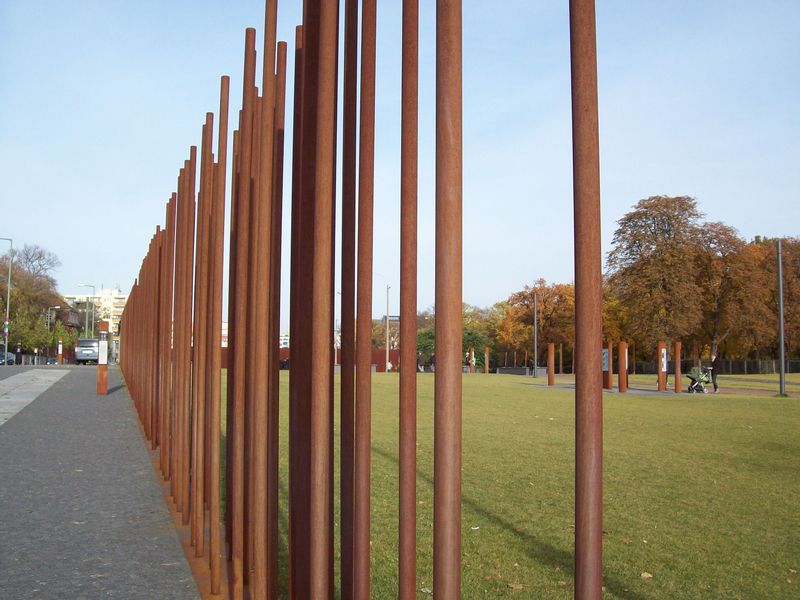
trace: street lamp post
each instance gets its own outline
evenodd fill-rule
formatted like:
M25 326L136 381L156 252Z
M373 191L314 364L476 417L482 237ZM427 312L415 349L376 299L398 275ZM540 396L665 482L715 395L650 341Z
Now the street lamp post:
M8 341L9 313L10 305L11 278L13 254L13 240L10 238L0 238L0 240L10 241L8 267L7 292L6 305L6 311L4 323L4 348L3 363L7 365Z
M46 318L48 330L48 334L50 331L50 323L51 325L50 312L52 310L60 310L61 306L51 306L47 308ZM49 340L46 347L47 349L47 358L49 361L50 355L50 343Z
M94 338L94 308L95 304L94 302L94 298L96 294L96 289L94 285L88 284L78 284L79 287L92 287L92 316L91 337ZM85 327L84 332L85 334L88 328L86 324L86 320L88 317L88 305L86 308L87 312L85 314Z

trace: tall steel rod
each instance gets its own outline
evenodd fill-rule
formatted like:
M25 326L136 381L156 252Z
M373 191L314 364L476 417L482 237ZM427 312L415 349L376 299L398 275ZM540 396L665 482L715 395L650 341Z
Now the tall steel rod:
M576 343L575 348L576 390L575 559L575 598L583 600L600 599L602 590L602 374L598 367L601 363L602 321L599 159L595 14L594 0L570 0L573 151Z
M227 157L229 93L230 80L228 76L222 76L220 86L220 102L217 162L214 167L214 186L212 219L211 223L212 257L210 282L209 329L209 402L210 452L209 549L210 584L212 594L221 593L221 569L222 547L220 536L220 479L221 373L221 336L224 238L225 189Z
M255 291L254 319L250 323L251 336L255 338L254 362L260 367L254 369L253 404L254 435L252 440L251 475L253 489L252 523L253 537L253 571L250 583L251 594L256 598L266 597L268 587L275 589L277 574L268 568L268 553L267 516L271 508L268 501L268 452L271 444L269 422L270 404L269 347L270 313L269 308L272 223L274 134L275 76L277 1L273 0L266 4L262 81L263 96L261 100L256 142L258 146L258 171L256 183L256 205L254 223L256 232L253 281L252 287Z
M230 505L232 514L230 539L232 560L230 585L232 599L239 600L243 597L244 573L244 430L245 388L246 340L248 324L246 320L248 297L248 257L250 246L249 224L250 212L252 137L253 117L255 101L255 29L247 28L245 42L245 61L243 85L243 103L239 146L239 176L236 215L237 219L235 281L235 308L236 316L233 333L234 343L234 356L229 358L229 364L237 365L234 370L233 396L227 402L233 402L232 453L230 467L232 471Z
M193 339L192 350L192 400L194 409L192 417L192 500L191 539L195 548L195 556L202 556L205 551L205 428L206 422L205 368L207 344L206 335L208 282L207 277L207 259L209 250L207 241L209 208L209 197L212 164L213 113L207 113L202 135L200 181L197 216L197 232L194 293Z
M417 396L416 381L417 250L418 119L418 42L419 0L403 0L402 59L401 162L401 174L400 325L400 357L399 440L399 499L398 596L400 600L412 600L416 598L416 422Z
M275 101L273 190L272 235L270 278L270 329L268 339L270 350L269 368L270 372L270 403L268 413L269 444L267 473L268 479L267 552L267 593L269 598L277 598L278 548L279 433L279 360L281 265L282 196L283 188L285 107L286 66L287 46L286 42L278 42L277 54L276 97Z
M309 418L308 393L308 377L302 375L308 368L306 345L308 302L308 261L313 251L313 234L307 232L308 224L313 221L313 202L306 201L307 189L313 182L306 171L313 162L307 149L311 141L314 102L306 101L306 63L317 63L306 59L306 26L297 26L296 40L292 190L292 217L290 298L290 370L289 427L289 585L291 598L305 599L309 597L309 512L308 497L309 483L308 424ZM307 18L308 26L316 32L313 19ZM309 92L316 89L309 80ZM315 71L308 66L309 76Z
M440 600L460 598L461 500L462 298L462 6L460 0L437 0L436 23L436 244L435 255L436 357L434 439L434 594Z
M191 420L192 414L191 381L192 313L193 286L196 197L196 185L197 147L193 145L190 149L190 157L187 172L187 197L186 212L184 216L186 223L184 243L186 247L184 255L185 265L185 277L183 287L183 292L185 299L186 312L182 317L184 321L184 335L182 353L182 360L184 373L181 394L181 401L183 408L182 431L182 446L180 451L182 458L181 486L182 524L189 525L191 510L190 500L191 488Z
M171 476L170 469L172 413L171 377L172 361L173 301L174 250L175 238L175 216L176 194L173 193L167 205L165 240L165 259L164 263L162 292L163 292L161 337L162 349L161 384L160 393L162 401L161 422L160 457L161 473L165 480L169 480Z
M779 371L779 394L786 397L785 378L785 350L784 325L783 279L782 258L782 239L777 239L777 272L778 310L779 332L779 360L780 364Z
M340 423L341 431L341 467L340 484L341 506L341 595L344 600L351 600L353 596L353 539L354 447L355 289L356 183L358 52L358 0L345 0L344 65L342 167L341 333Z
M332 383L331 334L333 325L332 304L332 238L334 185L333 158L335 136L337 36L337 8L334 2L321 2L319 6L319 39L316 112L317 113L314 204L314 253L312 263L313 278L311 287L313 307L311 322L311 334L310 403L311 407L310 468L310 598L326 598L331 592L330 586L332 581L330 548L332 540L332 523L330 509L330 495L332 490L330 437L333 424L331 398Z
M370 477L371 425L371 334L372 312L373 226L375 85L376 25L376 0L363 0L362 5L362 15L359 156L358 219L358 247L356 351L354 454L354 512L353 597L357 600L367 600L370 596Z

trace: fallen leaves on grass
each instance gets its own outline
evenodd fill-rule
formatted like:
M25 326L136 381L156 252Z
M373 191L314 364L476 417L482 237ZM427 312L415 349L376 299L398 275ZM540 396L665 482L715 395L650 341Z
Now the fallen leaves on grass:
M651 573L647 572L643 572L640 577L644 580L648 580L653 578L653 576Z
M510 589L515 590L521 590L523 589L523 585L519 583L511 583L507 584Z

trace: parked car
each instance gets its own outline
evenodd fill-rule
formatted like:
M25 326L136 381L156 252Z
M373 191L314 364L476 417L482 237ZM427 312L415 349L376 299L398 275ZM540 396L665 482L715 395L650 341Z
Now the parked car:
M78 338L75 349L75 360L77 364L97 363L99 358L99 340L95 338Z
M16 365L15 356L13 353L6 353L5 358L1 352L0 355L0 365L6 365L4 364L12 365Z

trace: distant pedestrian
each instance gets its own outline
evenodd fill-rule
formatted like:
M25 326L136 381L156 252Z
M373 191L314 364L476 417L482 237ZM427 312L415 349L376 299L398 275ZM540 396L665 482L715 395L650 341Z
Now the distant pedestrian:
M431 371L434 372L435 372L435 354L431 354L430 361Z
M712 354L711 371L712 382L714 390L714 393L718 393L719 389L717 381L718 374L721 367L721 362L720 358L716 354Z

